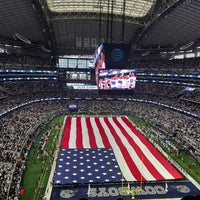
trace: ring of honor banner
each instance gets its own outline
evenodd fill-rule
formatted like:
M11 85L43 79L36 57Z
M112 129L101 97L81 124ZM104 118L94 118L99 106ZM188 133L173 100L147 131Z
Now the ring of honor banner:
M116 68L126 68L128 66L128 62L130 51L131 44L110 44L104 43L105 60L105 64L107 69Z

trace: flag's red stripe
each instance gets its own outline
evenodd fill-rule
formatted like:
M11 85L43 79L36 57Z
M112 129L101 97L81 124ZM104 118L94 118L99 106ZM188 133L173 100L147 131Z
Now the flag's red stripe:
M86 117L86 123L88 131L89 141L91 149L92 148L98 148L95 137L91 123L90 118L91 117Z
M82 130L81 119L82 118L78 117L76 119L76 148L83 148L83 143Z
M118 135L114 128L109 121L107 117L105 117L104 120L106 124L110 130L111 133L115 139L116 143L120 150L124 158L126 163L129 168L129 169L133 175L138 181L141 180L141 174L131 157L131 156L128 151L127 149L122 142L120 137ZM146 180L143 176L142 179L144 181Z
M149 160L146 156L142 151L138 145L138 144L134 142L133 138L127 133L125 129L120 123L115 116L114 118L113 116L113 120L115 123L120 129L120 130L126 138L128 141L130 145L136 152L138 156L141 160L142 161L143 159L143 162L146 167L152 175L156 180L163 180L165 179L155 167Z
M62 140L62 148L69 148L69 142L70 134L71 126L71 122L72 118L71 117L67 117L66 120L65 125L64 132Z
M146 147L147 145L147 147L160 162L174 178L179 179L179 178L183 178L181 174L170 164L154 146L140 133L126 117L122 117L122 119L126 124L134 133L137 137L139 137L142 142Z
M108 138L102 125L98 117L95 117L95 122L98 128L100 134L102 138L103 143L105 148L111 148L111 145Z

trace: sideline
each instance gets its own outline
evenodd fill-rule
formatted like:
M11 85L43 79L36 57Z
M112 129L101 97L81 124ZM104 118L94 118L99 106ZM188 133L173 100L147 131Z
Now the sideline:
M54 178L54 173L56 169L56 165L58 157L58 154L60 150L60 147L59 149L61 142L62 136L65 124L66 118L66 116L65 116L62 127L61 128L59 132L58 142L56 146L56 150L55 150L53 163L51 169L50 175L49 178L45 192L43 199L46 200L50 200L53 186L52 187L53 176Z
M196 180L195 180L188 174L186 170L181 167L178 163L165 152L162 147L152 140L148 140L162 153L162 156L163 154L166 159L167 157L167 160L181 172L190 182L200 190L200 184L198 184ZM142 134L147 138L147 135L139 128L133 123Z

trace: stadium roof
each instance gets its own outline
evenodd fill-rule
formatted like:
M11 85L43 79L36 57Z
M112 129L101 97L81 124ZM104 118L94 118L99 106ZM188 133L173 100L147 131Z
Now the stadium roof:
M93 54L95 48L100 42L121 43L128 43L132 45L132 52L137 51L143 53L147 51L166 51L193 48L200 45L200 0L66 0L8 0L10 1L0 0L0 49L4 49L8 52L37 55L49 55L55 57L62 55L84 55Z
M101 12L106 14L108 11L108 4L112 5L113 3L113 14L118 15L123 15L123 13L124 1L122 0L109 1L103 0L86 0L88 1L82 0L70 0L66 1L60 0L47 0L47 4L49 8L52 12L66 13L67 12L86 12L99 13L101 6ZM125 4L125 15L131 17L144 17L150 10L154 4L155 4L156 0L126 0Z

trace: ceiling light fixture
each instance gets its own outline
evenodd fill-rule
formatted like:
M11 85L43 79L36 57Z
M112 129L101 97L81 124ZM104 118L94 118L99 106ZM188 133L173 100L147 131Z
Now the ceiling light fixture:
M180 47L180 50L184 50L190 47L194 44L194 41L192 41Z
M18 39L26 43L27 44L31 44L31 41L20 34L19 33L15 33L13 37L15 38L13 39Z

